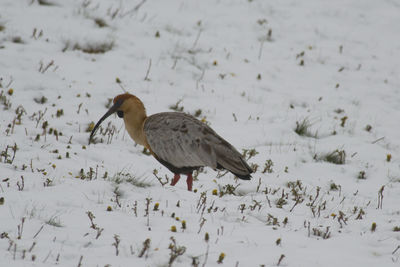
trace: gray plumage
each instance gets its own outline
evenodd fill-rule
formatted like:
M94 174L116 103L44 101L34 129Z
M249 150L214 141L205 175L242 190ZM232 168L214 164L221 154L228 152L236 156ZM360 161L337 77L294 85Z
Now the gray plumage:
M242 179L250 179L252 170L237 150L208 126L190 115L177 112L165 112L152 115L147 118L144 125L144 130L149 146L158 159L163 162L176 169L195 169L202 166L208 166L214 169L223 168L228 170L237 176Z

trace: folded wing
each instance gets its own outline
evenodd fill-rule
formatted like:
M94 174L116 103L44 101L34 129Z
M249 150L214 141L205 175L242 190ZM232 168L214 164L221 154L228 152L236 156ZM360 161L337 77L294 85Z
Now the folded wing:
M166 112L152 115L146 119L144 126L144 131L149 145L154 154L163 161L167 162L177 168L182 168L208 166L214 169L221 167L230 171L242 179L250 179L251 169L236 149L216 133L208 126L191 116L183 113L173 112Z

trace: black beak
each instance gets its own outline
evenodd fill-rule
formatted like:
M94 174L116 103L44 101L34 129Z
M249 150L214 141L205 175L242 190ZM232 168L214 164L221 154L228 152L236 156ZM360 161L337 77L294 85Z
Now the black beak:
M121 105L122 105L123 101L124 100L119 100L121 101L118 101L105 113L97 123L93 129L90 135L89 140L89 145L91 142L92 138L95 134L96 131L102 122L111 115L116 112Z

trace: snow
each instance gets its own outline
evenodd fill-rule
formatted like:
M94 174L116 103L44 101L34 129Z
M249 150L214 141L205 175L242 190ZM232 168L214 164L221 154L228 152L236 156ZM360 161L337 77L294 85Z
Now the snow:
M400 133L398 124L400 96L400 4L394 0L280 1L243 0L165 1L91 0L87 1L35 0L1 0L0 5L0 234L0 256L5 266L169 266L172 236L184 253L176 258L171 266L398 266L400 254L400 233L393 228L400 227ZM174 187L159 183L153 172L164 182L173 175L131 140L118 116L112 116L101 125L113 133L106 135L96 134L99 143L88 145L90 122L97 122L106 111L109 99L125 91L136 95L143 101L149 114L171 110L176 103L191 115L201 108L200 117L240 151L255 149L257 153L247 161L259 166L251 181L236 180L233 175L205 168L194 183L195 192L187 192L184 178ZM345 164L326 163L323 156L337 150L345 152ZM309 133L318 137L299 136L293 129L304 120L310 123ZM228 185L235 187L234 194L220 194ZM150 247L139 257L146 239L150 239ZM270 170L264 168L269 158L274 163ZM108 50L103 53L87 53L102 48ZM379 193L382 188L383 201L380 208ZM92 226L88 214L94 214ZM226 256L217 263L222 252ZM105 27L98 26L99 18ZM183 219L187 229L182 229Z

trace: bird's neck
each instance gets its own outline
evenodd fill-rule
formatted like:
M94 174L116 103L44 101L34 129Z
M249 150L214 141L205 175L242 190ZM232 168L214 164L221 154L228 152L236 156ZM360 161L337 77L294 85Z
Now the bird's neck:
M124 119L125 127L129 134L132 139L137 143L146 147L148 146L147 143L146 137L143 130L144 122L147 116L145 110L137 110L133 111L133 110L124 115Z

